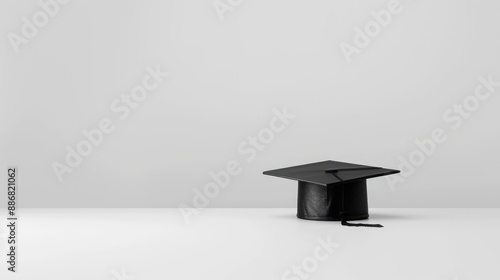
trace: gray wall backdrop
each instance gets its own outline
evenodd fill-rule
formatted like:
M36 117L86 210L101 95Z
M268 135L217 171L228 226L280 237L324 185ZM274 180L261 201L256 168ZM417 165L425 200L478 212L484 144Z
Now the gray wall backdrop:
M499 207L500 131L498 126L500 102L500 7L499 1L433 1L429 0L373 1L222 0L188 1L34 1L2 1L0 8L0 60L0 157L5 187L7 166L18 166L19 207L284 207L294 207L296 202L296 182L261 175L262 171L328 159L403 169L403 174L391 181L381 178L369 180L370 207ZM83 129L93 135L94 144L87 140ZM79 149L85 156L67 155ZM1 198L4 206L6 193L2 191ZM105 132L94 132L100 125Z

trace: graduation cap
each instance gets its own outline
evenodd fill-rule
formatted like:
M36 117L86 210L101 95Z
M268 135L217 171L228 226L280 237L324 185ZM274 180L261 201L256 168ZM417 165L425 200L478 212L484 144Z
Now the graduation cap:
M382 225L376 224L357 224L349 223L346 221L367 219L369 217L366 179L398 173L401 171L390 169L332 161L323 161L320 162L285 168L267 171L262 174L264 174L298 181L298 193L297 218L312 220L341 221L342 225L353 226L382 227Z

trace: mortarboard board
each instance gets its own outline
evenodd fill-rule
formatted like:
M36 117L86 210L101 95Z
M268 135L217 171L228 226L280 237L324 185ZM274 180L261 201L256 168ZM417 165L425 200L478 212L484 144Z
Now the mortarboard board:
M314 220L341 221L342 225L353 226L383 227L381 225L375 224L354 224L346 222L349 220L359 220L368 218L368 204L366 184L366 179L398 173L401 171L390 169L332 161L323 161L320 162L285 168L267 171L262 174L264 174L298 181L298 190L297 217L303 219Z

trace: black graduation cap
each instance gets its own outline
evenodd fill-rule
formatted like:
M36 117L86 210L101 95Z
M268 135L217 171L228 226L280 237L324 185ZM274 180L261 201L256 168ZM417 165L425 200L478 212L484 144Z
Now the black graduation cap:
M393 174L399 173L399 170L395 170L349 163L332 161L323 161L320 162L285 168L267 171L262 174L290 179L298 181L298 194L297 217L303 219L314 220L341 221L342 225L353 226L363 226L382 227L382 225L374 224L354 224L346 222L349 220L359 220L369 218L367 196L366 179Z

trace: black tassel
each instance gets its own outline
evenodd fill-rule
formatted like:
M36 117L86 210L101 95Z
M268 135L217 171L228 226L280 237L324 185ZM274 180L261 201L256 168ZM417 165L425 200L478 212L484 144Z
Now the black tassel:
M344 200L344 180L340 177L337 175L338 171L344 171L355 170L355 171L359 170L363 170L380 169L380 167L367 167L365 168L355 168L333 169L327 170L324 172L330 173L334 176L341 182L342 182L342 210L340 213L341 220L341 224L344 226L361 227L374 227L381 228L384 226L380 224L373 224L355 223L351 223L347 222L347 214L344 210L345 205Z
M341 224L344 226L361 227L374 227L381 228L384 226L380 224L373 224L355 223L351 223L347 222L346 217L345 211L340 213L341 217Z

